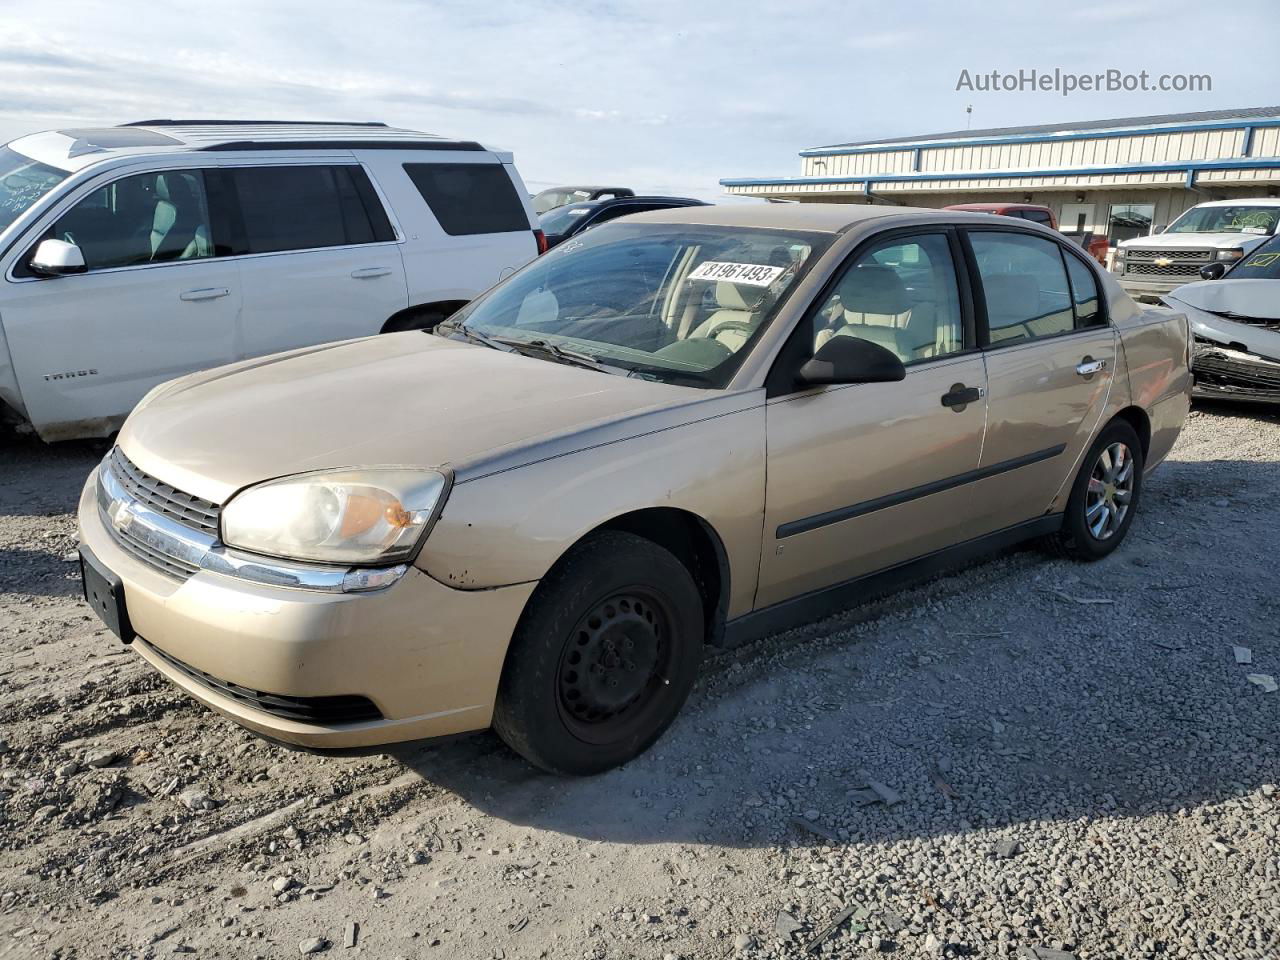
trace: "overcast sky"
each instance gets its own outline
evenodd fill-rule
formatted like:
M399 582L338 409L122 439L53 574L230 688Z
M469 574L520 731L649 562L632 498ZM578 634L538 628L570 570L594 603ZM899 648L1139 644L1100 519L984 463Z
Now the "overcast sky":
M559 4L530 0L373 0L104 2L0 0L0 141L42 129L160 117L377 120L511 149L531 190L557 183L620 183L645 191L716 198L720 177L797 175L799 149L822 144L965 128L968 103L974 128L1264 105L1280 101L1274 78L1280 41L1280 6L1270 0L1240 0L1216 6L1201 2L986 2L974 5L950 2L877 3L741 0L731 3L592 0ZM978 93L955 90L962 68L972 73L1057 68L1084 74L1107 70L1210 74L1211 93Z

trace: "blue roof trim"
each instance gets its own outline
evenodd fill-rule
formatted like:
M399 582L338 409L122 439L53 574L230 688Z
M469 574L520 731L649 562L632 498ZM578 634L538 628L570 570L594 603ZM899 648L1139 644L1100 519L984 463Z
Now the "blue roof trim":
M989 179L1009 179L1039 177L1083 176L1139 173L1149 173L1262 168L1280 168L1280 157L1268 157L1207 161L1183 161L1171 163L1054 168L1033 170L993 171L965 171L925 174L908 172L832 178L821 177L761 178L726 178L719 181L722 186L791 185L818 184L847 184Z
M1280 126L1280 117L1273 119L1248 119L1154 126L1072 131L1068 130L1058 133L1033 133L992 137L956 138L944 140L930 140L924 139L892 143L845 147L816 147L800 151L800 157L845 155L892 152L908 152L916 148L924 149L945 147L998 145L1020 143L1060 142L1088 139L1100 139L1174 133L1182 133Z

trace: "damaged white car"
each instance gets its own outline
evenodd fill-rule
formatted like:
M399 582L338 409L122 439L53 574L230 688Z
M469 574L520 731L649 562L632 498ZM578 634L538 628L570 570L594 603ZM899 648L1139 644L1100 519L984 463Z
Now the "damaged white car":
M1188 315L1195 339L1193 361L1194 397L1280 403L1280 237L1274 237L1228 268L1221 264L1211 264L1200 271L1205 280L1182 286L1161 298L1166 304Z

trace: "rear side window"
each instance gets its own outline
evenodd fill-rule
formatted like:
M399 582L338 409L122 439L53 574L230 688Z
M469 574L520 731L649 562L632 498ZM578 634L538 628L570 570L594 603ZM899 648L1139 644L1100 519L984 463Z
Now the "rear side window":
M1051 219L1048 213L1044 211L1030 210L1023 210L1022 214L1025 219L1037 223L1047 226L1051 226Z
M238 195L248 253L265 253L377 242L395 239L390 223L362 168L346 165L326 166L295 165L227 169Z
M969 236L985 296L990 343L995 344L1046 337L1074 329L1074 314L1062 253L1056 243L1048 239L1022 234L981 231L972 231Z
M404 169L446 233L454 236L531 230L524 207L503 164L429 164L404 164Z

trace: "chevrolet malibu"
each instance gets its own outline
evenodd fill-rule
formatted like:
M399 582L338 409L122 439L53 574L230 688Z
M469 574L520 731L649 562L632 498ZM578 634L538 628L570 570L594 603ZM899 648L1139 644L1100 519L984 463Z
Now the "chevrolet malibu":
M1135 517L1145 476L1167 456L1189 405L1188 321L1166 307L1140 308L1078 248L1041 226L975 214L869 206L803 204L683 208L640 215L585 233L521 270L436 328L315 347L186 376L158 387L142 401L85 487L79 510L85 595L106 624L157 670L209 707L268 737L315 748L364 746L492 728L535 765L564 774L597 773L634 757L662 735L690 693L706 646L731 644L826 614L890 586L1026 538L1042 537L1076 560L1097 560L1120 546Z

